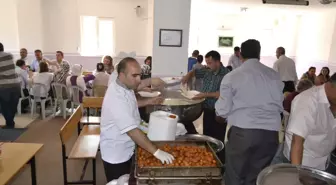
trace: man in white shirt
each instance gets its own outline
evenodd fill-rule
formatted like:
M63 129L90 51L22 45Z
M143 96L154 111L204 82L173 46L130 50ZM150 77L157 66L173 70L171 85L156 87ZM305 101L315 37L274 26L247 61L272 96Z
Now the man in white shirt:
M240 58L240 49L239 47L235 47L234 50L234 54L230 57L228 62L228 66L231 66L232 67L232 71L233 70L239 67L242 63L241 59Z
M44 58L41 50L38 49L34 51L35 55L35 58L37 58L33 60L30 66L30 69L34 72L39 72L39 63L43 62L47 62L45 63L50 64L50 61L48 59Z
M303 92L296 96L292 103L292 106L289 121L287 128L283 153L287 160L288 160L295 165L302 165L323 170L325 170L328 156L335 149L336 143L336 73L329 79L331 80L323 85L314 87Z
M225 184L232 185L255 185L257 177L261 170L270 164L277 150L278 144L278 132L281 127L281 120L280 115L283 110L282 102L283 100L283 95L282 91L283 87L279 74L259 61L261 48L259 41L253 40L248 40L241 44L241 53L243 60L243 64L237 69L229 73L223 78L220 88L220 96L215 105L217 115L227 119L228 124L233 126L228 131L225 160L226 164L225 177Z
M27 69L27 65L26 67L25 61L20 59L16 61L16 66L15 71L18 76L19 80L21 83L21 89L23 90L27 90L28 84L28 79L29 75Z
M21 48L20 51L20 59L25 61L25 65L29 66L30 64L29 65L27 54L28 56L28 52L26 48Z
M23 93L24 97L29 96L29 92L28 87L29 87L28 82L29 75L27 69L27 67L24 60L19 59L19 60L16 61L16 65L15 72L17 73L19 80L21 83L21 89ZM21 111L22 113L26 113L26 110L24 110L28 107L29 103L28 99L27 99L21 102ZM22 97L22 94L21 95Z
M298 80L295 63L293 60L285 56L285 50L283 47L279 47L276 51L276 57L279 59L274 63L273 68L273 69L279 73L282 81L284 82L284 87L283 92L294 92L295 90L295 85Z
M130 173L131 163L136 143L138 145L152 154L163 163L170 163L174 160L173 156L157 148L138 127L141 121L138 109L138 107L145 106L149 104L158 104L162 102L162 98L152 98L137 102L134 92L138 87L140 83L141 72L141 68L138 62L133 58L126 57L120 62L117 68L118 75L116 79L112 81L108 88L103 102L101 120L101 130L100 147L106 176L108 182L118 178L123 175Z

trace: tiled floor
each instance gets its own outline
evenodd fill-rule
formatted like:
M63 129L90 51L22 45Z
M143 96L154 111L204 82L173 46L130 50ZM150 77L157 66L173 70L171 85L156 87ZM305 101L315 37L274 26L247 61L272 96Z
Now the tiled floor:
M31 123L39 116L37 115L36 115L32 118L29 112L28 114L24 114L18 115L15 116L15 123L16 123L15 127L18 128L25 128ZM5 125L5 121L4 117L0 114L0 126Z

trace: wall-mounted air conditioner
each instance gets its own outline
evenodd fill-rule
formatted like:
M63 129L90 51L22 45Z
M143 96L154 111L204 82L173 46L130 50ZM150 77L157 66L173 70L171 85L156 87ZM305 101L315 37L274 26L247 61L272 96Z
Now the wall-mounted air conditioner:
M273 4L288 5L296 5L309 6L309 1L303 0L262 0L263 4Z
M333 3L331 2L336 2L336 0L319 0L320 3L324 5L327 5Z

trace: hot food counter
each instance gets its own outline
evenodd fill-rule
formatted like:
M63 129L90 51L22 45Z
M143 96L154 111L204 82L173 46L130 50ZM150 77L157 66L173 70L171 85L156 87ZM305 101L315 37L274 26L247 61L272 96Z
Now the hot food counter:
M159 160L155 158L149 153L141 148L136 148L134 163L131 175L130 173L129 185L162 185L171 184L176 185L181 184L185 185L189 184L198 185L203 185L207 184L212 185L219 185L222 183L223 165L217 156L215 151L207 141L195 141L181 139L177 141L168 141L154 142L160 149L170 153L176 158L173 163L168 165L166 164L163 165Z

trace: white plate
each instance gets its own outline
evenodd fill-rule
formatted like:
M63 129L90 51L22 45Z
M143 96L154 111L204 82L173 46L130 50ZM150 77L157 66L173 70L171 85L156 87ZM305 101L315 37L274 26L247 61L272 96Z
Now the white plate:
M191 99L196 96L196 95L200 93L201 92L193 90L191 91L182 92L181 94L185 97L189 99Z
M182 78L183 77L163 77L165 78L160 78L167 84L172 84L181 82Z
M145 97L150 98L159 96L159 95L162 93L158 91L150 92L141 91L137 92L139 93L141 97Z

